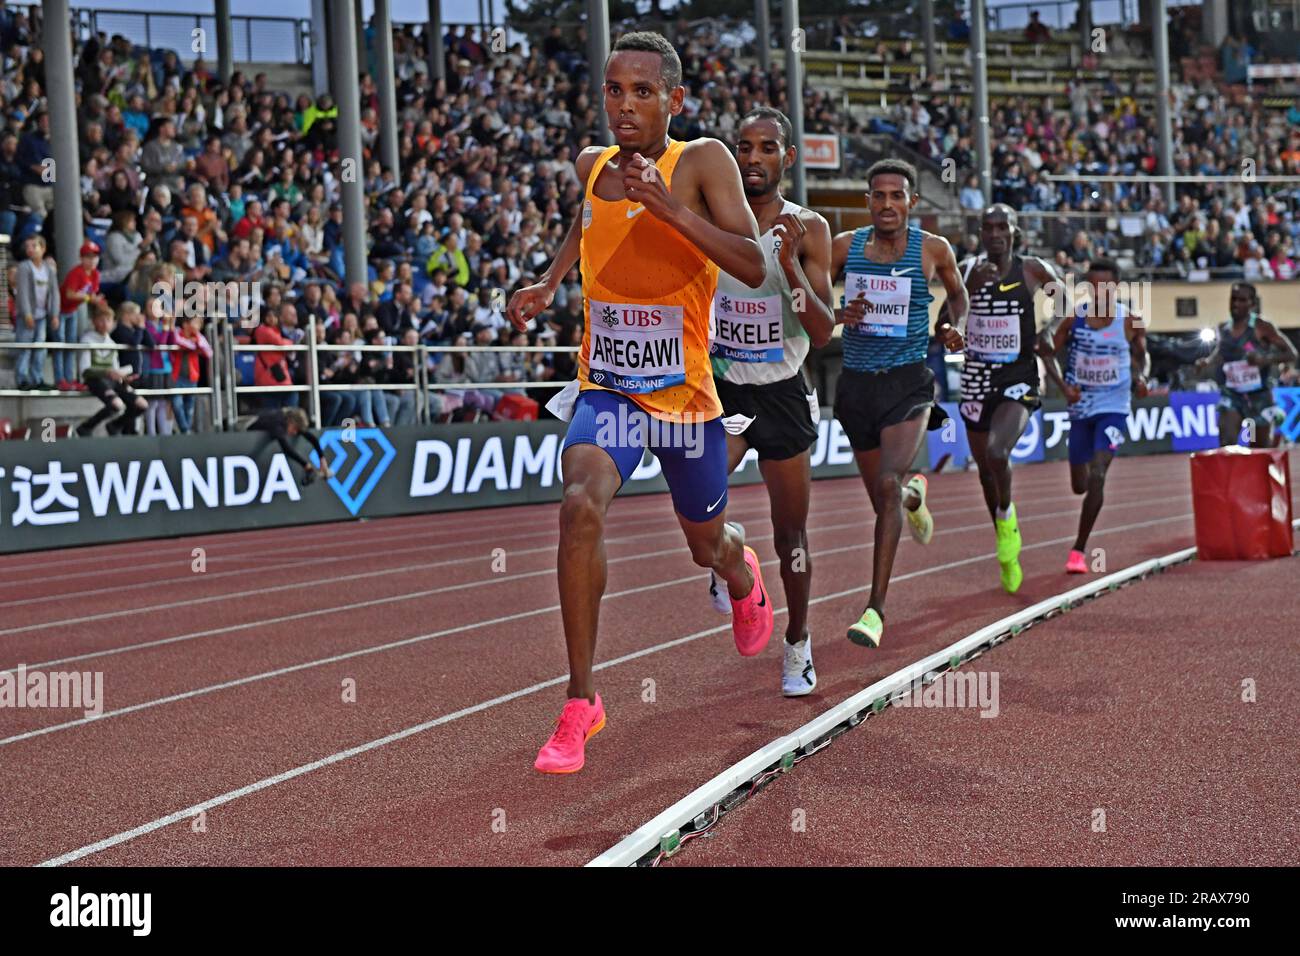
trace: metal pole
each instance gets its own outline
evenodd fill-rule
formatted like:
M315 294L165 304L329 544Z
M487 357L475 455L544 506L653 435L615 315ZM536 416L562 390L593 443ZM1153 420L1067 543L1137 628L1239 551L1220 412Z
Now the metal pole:
M365 25L363 5L363 0L353 0L354 12L355 34L354 41L359 69L353 71L352 78L354 82L361 71L369 72L369 67L366 48L365 35ZM341 0L341 5L347 6L346 0Z
M233 329L229 320L222 321L222 345L226 359L225 363L228 373L225 377L228 402L227 430L234 430L237 424L239 412L237 386L238 366L235 358Z
M380 153L382 165L392 170L396 182L401 183L400 161L395 84L396 84L392 33L391 0L375 0L374 24L375 28L376 70L378 86L380 141Z
M971 0L971 48L974 96L975 143L981 190L987 203L991 201L992 191L991 158L989 130L986 37L986 17L985 0Z
M1170 79L1168 33L1168 23L1166 0L1154 0L1152 27L1156 74L1156 102L1159 139L1158 144L1161 175L1173 176L1172 135L1170 108ZM1171 214L1175 203L1175 188L1173 183L1166 183L1164 187L1166 214Z
M479 39L482 41L484 37L485 13L483 0L478 0L478 10Z
M608 0L587 0L588 51L590 100L596 111L596 124L591 131L595 139L600 143L608 145L611 141L604 105L603 72L605 63L609 55L610 41Z
M428 0L428 17L426 29L428 33L428 72L431 88L439 79L445 79L446 60L444 46L441 0Z
M320 429L324 427L321 417L320 406L319 373L317 346L315 332L317 319L313 313L309 318L307 333L308 346L309 378L312 422L315 428Z
M800 205L806 205L806 178L804 158L804 141L802 55L805 45L803 34L799 29L799 11L798 0L783 0L782 9L783 42L787 80L787 115L791 122L796 153L795 165L792 171L793 179L793 190L792 201Z
M365 235L367 223L365 210L363 157L361 144L356 29L353 5L344 0L330 5L334 20L332 32L337 48L334 98L338 108L338 136L341 176L345 256L345 280L348 284L365 282L367 277Z
M922 0L922 22L926 77L932 76L936 73L935 53L935 14L933 0Z
M770 4L771 0L755 0L756 10L757 36L756 40L760 70L765 74L769 74L771 67L771 52L770 41L771 37Z
M74 78L70 36L70 18L67 0L43 0L43 50L47 68L45 72L48 101L51 152L53 161L47 181L53 185L56 248L55 253L63 277L78 263L80 247L83 241L83 217L80 187L80 171L77 116L75 105Z
M1080 35L1081 53L1085 55L1091 51L1092 29L1091 0L1080 0L1078 18Z
M214 346L212 350L209 373L210 381L210 392L212 407L212 425L213 431L221 431L223 426L223 405L222 394L226 372L223 360L223 352L220 346L221 324L224 320L220 317L215 317L211 330Z
M329 66L330 61L327 39L329 32L327 18L326 0L312 0L311 9L311 48L313 95L318 97L330 89Z
M215 13L218 53L218 72L222 83L228 85L233 71L233 32L231 14L230 0L215 0Z

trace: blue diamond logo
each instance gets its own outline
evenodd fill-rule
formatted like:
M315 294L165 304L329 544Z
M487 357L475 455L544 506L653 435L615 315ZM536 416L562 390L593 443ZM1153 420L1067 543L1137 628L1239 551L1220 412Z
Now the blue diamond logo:
M353 441L344 441L344 429L331 429L322 434L320 442L329 459L329 467L334 474L327 483L355 518L395 457L395 449L380 429L355 429ZM319 466L319 458L314 451L310 459ZM373 460L374 465L368 469Z

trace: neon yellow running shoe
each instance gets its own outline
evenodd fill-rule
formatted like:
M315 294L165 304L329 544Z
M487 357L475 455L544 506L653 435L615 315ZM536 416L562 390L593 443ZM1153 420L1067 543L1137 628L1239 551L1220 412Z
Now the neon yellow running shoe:
M850 626L847 633L848 639L854 643L864 647L879 648L883 633L883 622L878 612L872 608L868 608L857 622Z
M919 543L925 545L931 542L934 531L934 524L932 516L926 502L928 489L928 481L924 475L918 474L907 482L905 487L913 489L920 498L920 503L917 509L913 511L904 509L912 537Z
M995 519L995 527L997 539L997 556L1001 569L1001 582L1005 591L1011 595L1017 592L1023 580L1023 573L1018 560L1022 544L1014 504L1008 508L1008 517L1004 519Z

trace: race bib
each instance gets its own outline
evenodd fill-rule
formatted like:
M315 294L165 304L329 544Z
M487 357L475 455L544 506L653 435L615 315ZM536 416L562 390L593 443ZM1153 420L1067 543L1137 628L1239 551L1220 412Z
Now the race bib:
M727 360L751 363L779 362L783 360L783 319L782 296L778 294L764 297L741 297L718 292L714 300L714 334L711 353Z
M848 272L845 281L845 303L863 296L869 303L861 321L854 326L861 333L872 336L895 338L906 338L909 319L912 277L906 276L885 276Z
M1245 359L1226 363L1223 367L1227 386L1237 392L1252 392L1262 388L1261 369L1248 363Z
M1021 351L1020 318L1015 314L1001 315L985 314L972 311L969 315L965 333L967 353L973 358L990 363L1009 363L1018 360Z
M1122 362L1128 361L1125 356L1117 355L1076 355L1073 372L1076 383L1081 386L1102 387L1118 385L1121 379Z
M589 379L591 383L626 393L649 393L685 383L683 332L684 312L682 306L609 303L589 299L590 348L589 359Z

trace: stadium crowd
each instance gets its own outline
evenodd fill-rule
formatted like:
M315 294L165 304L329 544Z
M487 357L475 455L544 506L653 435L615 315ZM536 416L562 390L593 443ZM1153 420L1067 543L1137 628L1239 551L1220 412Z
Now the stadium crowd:
M119 361L141 382L205 385L210 349L200 326L188 352L148 352L153 344L174 342L185 323L159 313L153 299L175 279L240 283L255 293L225 304L232 318L260 298L260 323L248 336L257 345L301 344L313 317L320 345L428 345L430 382L454 388L431 392L431 412L442 420L482 417L531 382L573 378L573 353L439 352L450 345L574 346L581 340L582 302L577 270L571 272L533 332L514 333L502 313L507 294L540 273L558 248L583 196L573 161L592 138L597 114L585 84L585 36L554 25L539 43L491 54L486 34L468 27L446 31L447 79L430 82L419 28L395 27L400 170L381 168L374 53L360 82L369 281L344 284L340 165L333 100L270 90L265 76L236 73L223 85L211 65L101 34L74 43L84 228L81 268L50 290L50 265L34 267L32 237L42 236L51 250L53 188L43 173L51 154L44 62L36 24L0 3L0 233L10 233L21 259L13 287L30 286L41 326L16 329L20 341L80 341L104 320L114 341L137 348ZM994 122L996 198L1026 210L1133 211L1148 219L1143 264L1235 266L1248 279L1295 278L1300 222L1286 204L1257 190L1238 203L1184 190L1174 211L1124 188L1105 192L1046 184L1045 172L1147 172L1154 168L1152 121L1124 91L1081 82L1069 90L1069 117L1055 115L1053 99L1022 98L998 109ZM1183 88L1175 112L1180 172L1232 171L1243 157L1258 157L1260 173L1300 171L1300 113L1294 107L1281 124L1255 107L1243 115L1212 86ZM735 39L718 30L679 25L674 36L689 83L686 107L669 132L678 139L732 135L740 116L758 104L786 107L785 75L737 65ZM834 109L832 95L811 81L805 106L807 130L849 134L882 129L924 156L973 168L970 116L939 88L925 87L890 115L863 126ZM322 394L324 424L351 419L380 426L414 421L415 392L392 387L417 381L410 352L344 351L322 353L319 382L373 387ZM305 384L308 366L298 353L259 352L252 356L254 385ZM49 380L42 352L19 365L20 386L84 387L71 360L55 351ZM149 431L193 428L193 396L175 398L140 415ZM1105 229L1083 228L1057 256L1076 263L1112 246ZM262 404L295 403L298 393L263 394ZM499 390L454 389L468 381L500 383Z

